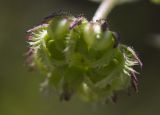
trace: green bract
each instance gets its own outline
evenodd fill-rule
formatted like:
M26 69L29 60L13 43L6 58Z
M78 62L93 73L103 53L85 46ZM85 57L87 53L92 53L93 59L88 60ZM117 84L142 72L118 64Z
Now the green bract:
M87 101L103 101L114 96L115 92L126 89L132 84L137 91L137 79L135 75L136 72L133 68L133 66L141 63L135 53L131 48L121 44L118 44L118 35L114 32L110 31L105 20L98 20L95 22L89 21L81 16L76 18L72 16L59 15L49 18L41 24L28 31L29 32L28 41L30 49L27 53L28 57L28 62L31 67L37 67L46 77L45 85L47 85L54 88L59 95L62 100L69 100L72 95L75 94Z

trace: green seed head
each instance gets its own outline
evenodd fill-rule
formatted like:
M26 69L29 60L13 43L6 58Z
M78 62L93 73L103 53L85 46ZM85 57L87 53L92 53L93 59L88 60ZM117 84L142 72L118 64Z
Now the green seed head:
M47 80L46 85L54 88L60 97L61 100L70 100L71 96L75 94L81 98L86 101L103 101L107 99L112 97L116 91L124 90L133 85L137 91L137 79L135 75L136 71L132 67L139 64L142 65L136 54L130 47L121 44L117 45L118 40L118 36L115 35L115 32L110 31L105 20L99 20L96 22L89 21L81 16L77 17L69 16L56 16L45 22L27 32L29 32L28 41L30 48L29 52L27 54L30 61L29 64L32 67L36 67L45 75Z

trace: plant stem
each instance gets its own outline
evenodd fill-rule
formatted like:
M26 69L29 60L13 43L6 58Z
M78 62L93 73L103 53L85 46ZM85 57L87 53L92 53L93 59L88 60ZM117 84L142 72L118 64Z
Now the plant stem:
M120 0L103 0L101 4L97 10L93 18L93 22L94 21L101 19L105 19L109 13L119 1Z

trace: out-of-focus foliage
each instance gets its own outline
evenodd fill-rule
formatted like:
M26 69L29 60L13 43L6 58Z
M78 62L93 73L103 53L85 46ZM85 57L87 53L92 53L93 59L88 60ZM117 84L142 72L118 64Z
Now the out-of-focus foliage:
M139 1L137 0L113 0L116 1L119 3L134 2ZM88 0L90 1L97 2L101 2L105 0Z
M152 2L156 4L160 4L160 0L151 0Z
M134 2L140 1L138 0L113 0L118 2L121 3ZM152 2L156 4L160 4L160 0L149 0ZM102 2L104 0L90 0L88 1L98 2Z
M160 35L158 34L154 34L150 36L151 40L148 41L150 45L158 49L160 49Z

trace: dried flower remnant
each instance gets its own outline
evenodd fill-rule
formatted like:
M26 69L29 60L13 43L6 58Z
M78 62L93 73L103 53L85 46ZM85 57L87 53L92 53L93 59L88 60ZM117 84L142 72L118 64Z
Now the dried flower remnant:
M32 57L30 64L36 66L48 79L48 86L53 87L59 95L61 100L68 101L75 94L81 98L86 101L91 101L95 102L100 101L104 102L106 98L112 98L114 102L116 99L115 92L127 89L129 86L133 85L137 92L138 88L138 81L135 74L138 73L132 68L136 65L143 65L139 59L134 51L129 47L120 43L119 40L119 35L114 32L110 31L108 27L108 23L104 20L98 20L95 22L88 20L82 16L77 17L64 15L57 15L45 18L45 21L38 26L33 28L28 31L28 41L30 49L27 54L28 58Z

